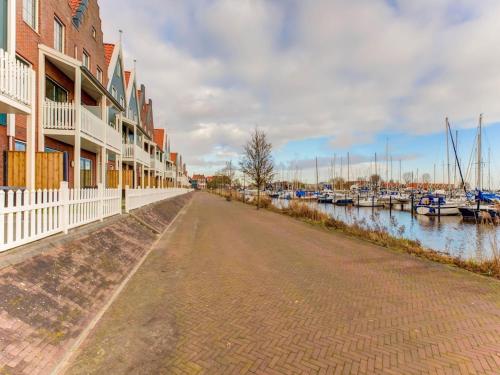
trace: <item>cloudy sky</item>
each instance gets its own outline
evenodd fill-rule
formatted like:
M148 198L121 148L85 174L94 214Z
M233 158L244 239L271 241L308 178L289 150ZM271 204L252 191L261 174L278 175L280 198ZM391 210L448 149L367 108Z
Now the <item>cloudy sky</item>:
M454 129L459 130L459 153L465 165L470 156L479 114L484 113L485 133L485 161L491 146L493 182L499 184L500 164L497 146L500 140L500 2L496 0L145 0L101 0L100 4L106 41L112 42L118 39L118 28L123 30L127 62L138 59L139 80L147 85L147 93L153 100L157 126L167 127L174 148L183 154L190 172L211 173L227 160L237 160L249 132L256 126L265 130L273 143L278 170L283 174L292 169L298 169L302 178L312 179L313 158L319 157L322 178L328 177L331 158L336 154L337 166L349 150L353 175L369 174L375 151L380 161L384 160L387 139L393 164L393 177L398 178L400 159L403 172L411 170L432 174L436 163L437 180L442 179L442 165L445 158L444 119L448 116ZM379 171L386 165L381 161Z

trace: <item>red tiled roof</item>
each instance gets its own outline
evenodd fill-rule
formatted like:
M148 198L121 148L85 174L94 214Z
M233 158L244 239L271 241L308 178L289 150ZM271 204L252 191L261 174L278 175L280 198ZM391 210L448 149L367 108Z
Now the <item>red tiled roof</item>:
M72 10L74 16L82 0L69 0L69 4Z
M131 72L129 71L125 71L125 76L126 86L128 87L129 82L131 74Z
M104 49L106 64L106 66L109 66L114 49L115 45L113 44L108 43L104 43Z
M154 141L161 150L163 150L164 146L164 136L165 130L163 129L154 129Z
M177 159L177 154L179 154L175 152L171 152L170 155L170 160L174 163L176 163Z

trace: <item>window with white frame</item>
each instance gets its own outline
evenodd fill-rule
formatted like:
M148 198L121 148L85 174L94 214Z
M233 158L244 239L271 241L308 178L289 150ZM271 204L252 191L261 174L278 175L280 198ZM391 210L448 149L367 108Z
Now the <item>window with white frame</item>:
M117 98L117 91L115 87L113 85L112 88L112 92L111 90L112 95L116 100Z
M54 48L60 52L64 53L64 26L60 20L56 17L54 19Z
M97 80L102 83L103 81L103 74L102 70L98 67L97 66L96 72Z
M123 107L125 107L125 101L123 96L120 96L120 105Z
M38 4L38 0L23 0L23 19L29 26L35 30L37 30L37 18Z
M90 70L90 55L84 49L83 53L83 57L82 60L83 66Z

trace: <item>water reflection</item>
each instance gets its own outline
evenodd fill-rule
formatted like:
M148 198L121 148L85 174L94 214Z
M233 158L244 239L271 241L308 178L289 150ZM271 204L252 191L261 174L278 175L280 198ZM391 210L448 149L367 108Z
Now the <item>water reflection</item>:
M473 223L463 222L460 216L444 216L440 218L420 215L411 216L410 212L398 210L390 210L382 208L371 208L347 206L337 206L330 204L319 204L314 202L310 204L338 219L350 224L357 222L366 227L372 227L379 225L394 235L420 241L423 246L466 258L484 259L491 256L493 241L500 245L500 228L489 225L477 225ZM289 201L283 200L272 200L278 208L287 205Z

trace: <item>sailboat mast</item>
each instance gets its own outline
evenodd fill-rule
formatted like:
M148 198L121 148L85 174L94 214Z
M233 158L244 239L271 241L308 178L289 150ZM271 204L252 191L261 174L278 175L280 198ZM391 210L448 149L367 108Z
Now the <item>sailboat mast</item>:
M445 124L445 129L446 145L446 149L447 169L447 189L449 193L450 191L450 170L449 151L449 146L448 127L448 123L446 119Z
M343 159L341 155L340 157L340 187L342 191L343 189Z
M491 193L491 150L489 146L488 149L488 189Z
M318 167L318 160L316 156L315 161L316 177L316 191L319 192L319 184Z
M350 155L348 151L347 154L347 185L349 189L350 173Z
M399 184L401 188L402 180L402 162L400 158L399 163Z
M335 192L336 178L336 153L334 153L333 170L333 189Z
M375 174L375 178L376 188L378 188L378 182L377 177L378 179L377 168L377 153L375 152L374 162Z
M388 153L389 155L388 136L386 139L386 189L388 188L389 174L389 158Z
M482 113L479 118L478 136L477 143L477 176L476 185L477 189L481 190L482 186L482 171L481 173L482 162Z

